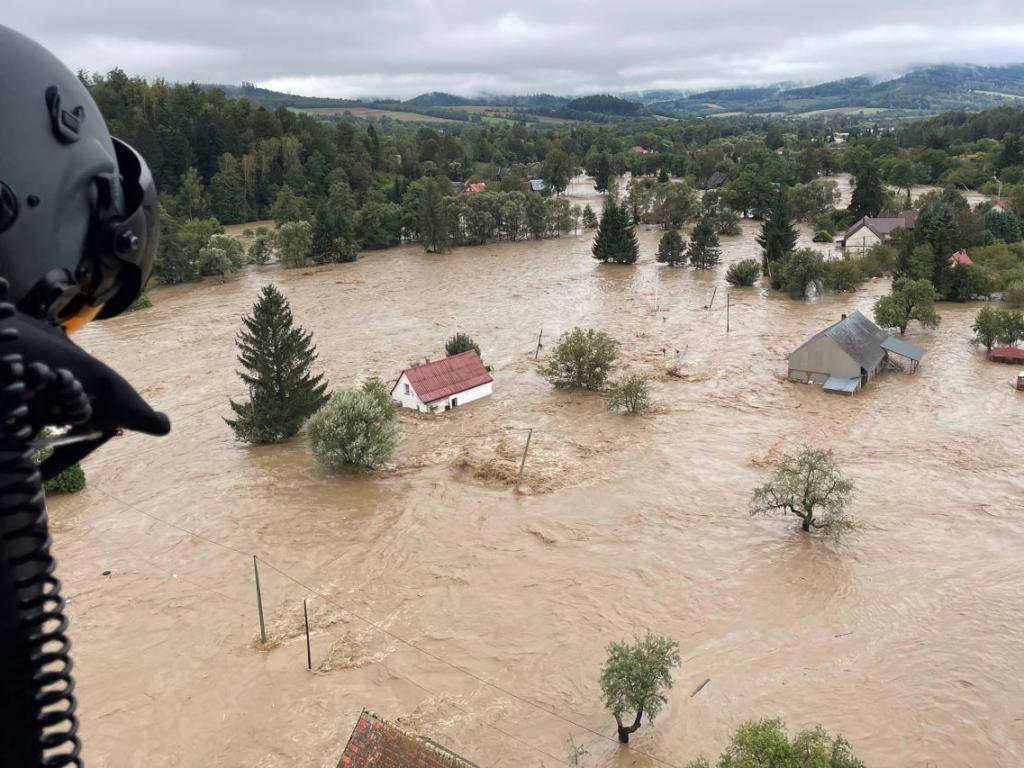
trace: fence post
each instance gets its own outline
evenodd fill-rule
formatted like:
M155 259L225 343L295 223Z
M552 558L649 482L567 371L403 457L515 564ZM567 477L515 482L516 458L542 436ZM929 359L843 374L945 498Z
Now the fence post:
M312 671L311 649L309 628L308 615L308 606L307 608L308 599L304 597L303 603L305 630L307 653L307 666L308 670Z
M261 642L265 645L267 641L261 591L257 557L253 554L253 560L255 580L260 629Z
M528 436L522 457L520 466L516 481L514 490L518 490L524 472L525 464L532 437L533 428L529 428Z
M535 351L535 360L537 360L539 356L539 352L542 346L543 327L541 329L538 338L537 345Z

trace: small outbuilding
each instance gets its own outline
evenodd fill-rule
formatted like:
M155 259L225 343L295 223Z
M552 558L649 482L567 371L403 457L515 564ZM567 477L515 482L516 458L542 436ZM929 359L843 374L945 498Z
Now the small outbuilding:
M914 372L925 353L924 349L887 334L859 311L854 311L812 337L789 355L788 377L791 381L820 384L827 391L853 395L867 384L888 361L894 367L902 369L890 356L895 355L910 359L910 371Z
M547 185L545 179L530 179L528 183L531 192L541 194L545 193L547 189Z
M405 369L391 391L391 399L404 407L427 413L446 411L493 394L493 378L474 349L459 354Z

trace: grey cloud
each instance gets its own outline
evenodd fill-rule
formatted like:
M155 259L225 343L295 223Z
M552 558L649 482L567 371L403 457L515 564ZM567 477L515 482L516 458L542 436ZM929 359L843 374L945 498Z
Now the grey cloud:
M570 93L660 88L693 89L790 81L818 81L864 73L886 75L915 64L954 61L997 63L1024 60L1024 4L1007 0L885 2L866 0L857 4L782 0L769 4L752 0L722 0L716 3L668 2L623 3L619 0L527 0L513 4L491 0L378 0L374 1L298 0L288 3L182 0L173 4L102 0L87 3L52 0L14 0L3 21L46 44L72 67L100 71L118 66L133 74L177 80L236 82L247 80L300 93L337 96L387 95L410 96L425 90Z

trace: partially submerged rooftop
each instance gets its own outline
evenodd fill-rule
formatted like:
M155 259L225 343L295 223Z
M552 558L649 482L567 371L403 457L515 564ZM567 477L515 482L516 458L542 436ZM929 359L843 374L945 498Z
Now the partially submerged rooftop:
M364 709L360 716L336 768L480 768L471 762L427 738L410 733Z

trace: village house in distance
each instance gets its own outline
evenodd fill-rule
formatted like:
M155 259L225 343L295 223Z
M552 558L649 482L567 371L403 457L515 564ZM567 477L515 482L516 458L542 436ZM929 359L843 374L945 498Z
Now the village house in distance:
M847 230L841 241L841 246L845 249L862 253L874 246L888 241L895 230L900 229L913 230L916 223L918 212L914 210L905 210L894 216L874 217L863 217Z
M924 349L889 335L858 311L854 311L812 337L789 355L788 376L790 381L819 384L826 391L845 394L854 394L867 384L887 362L892 362L890 355L905 358L909 361L909 372L914 373L925 353Z
M403 407L413 409L423 413L434 413L448 410L493 394L493 378L487 370L475 350L469 350L459 354L405 369L391 391L391 398Z

